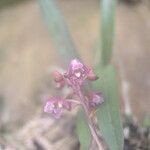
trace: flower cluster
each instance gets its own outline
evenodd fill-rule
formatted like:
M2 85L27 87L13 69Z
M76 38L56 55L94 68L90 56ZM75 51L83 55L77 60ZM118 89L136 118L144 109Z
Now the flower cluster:
M62 74L61 73L57 71L53 72L54 81L56 82L56 86L59 88L63 88L66 85L72 88L73 89L73 93L77 95L79 97L79 93L83 91L82 90L81 87L85 84L83 83L87 81L86 80L94 81L98 79L98 77L94 74L93 70L82 63L77 59L73 59L70 64L66 73ZM67 99L61 97L57 97L57 96L49 98L44 108L44 112L50 113L50 114L56 118L60 118L63 114L64 110L71 110L72 106L76 103L77 104L81 104L81 106L84 102L88 110L89 109L93 109L100 105L104 100L103 95L101 92L92 92L84 96L84 99L81 103L81 99L77 100L74 100L73 95L71 98Z

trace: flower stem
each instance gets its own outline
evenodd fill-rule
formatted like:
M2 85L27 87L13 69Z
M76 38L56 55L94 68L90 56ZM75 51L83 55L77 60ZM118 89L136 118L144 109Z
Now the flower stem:
M92 134L93 138L97 144L99 150L105 150L105 148L102 137L99 137L99 136L96 130L95 125L91 117L90 118L91 114L90 116L90 111L86 103L86 100L83 94L82 93L81 89L80 88L77 92L77 94L79 97L82 105L85 112L86 117L87 119L91 134Z

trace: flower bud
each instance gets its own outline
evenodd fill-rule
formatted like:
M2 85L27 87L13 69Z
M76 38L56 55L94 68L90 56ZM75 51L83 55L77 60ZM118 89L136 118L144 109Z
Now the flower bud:
M100 92L94 92L90 93L88 97L89 101L89 105L92 107L94 107L98 106L104 102L104 97L102 93Z
M54 78L55 82L61 82L63 80L63 76L60 72L56 71L55 70L52 74L52 75Z
M89 75L88 73L87 79L91 81L95 81L95 80L99 79L99 77L95 75L96 74L92 71L94 70L90 70Z

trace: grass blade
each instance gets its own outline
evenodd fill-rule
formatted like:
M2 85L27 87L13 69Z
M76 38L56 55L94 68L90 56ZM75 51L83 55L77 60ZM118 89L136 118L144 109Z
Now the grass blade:
M100 127L100 129L110 149L111 150L122 150L124 141L123 138L123 131L121 122L120 118L119 105L119 101L117 85L116 74L114 69L113 66L110 65L108 66L100 72L99 71L99 76L103 79L98 81L94 84L94 88L97 90L101 89L105 96L105 100L104 104L101 105L97 112L98 123Z
M76 121L77 127L77 131L79 138L80 143L81 145L81 149L86 150L88 150L90 146L91 142L91 136L88 125L87 126L87 122L85 118L84 111L83 113L82 109L78 112L77 123Z
M116 5L116 1L118 0L101 0L101 43L100 41L101 45L101 54L100 65L103 67L109 64L111 59L113 45L114 33L114 27L115 17Z
M79 56L71 39L71 37L69 33L68 28L64 21L64 19L59 10L55 2L55 0L38 0L41 7L41 8L43 15L44 19L45 19L49 29L50 35L55 45L56 49L58 52L58 53L63 60L63 62L67 67L70 62L70 60L74 58L75 57L79 57Z

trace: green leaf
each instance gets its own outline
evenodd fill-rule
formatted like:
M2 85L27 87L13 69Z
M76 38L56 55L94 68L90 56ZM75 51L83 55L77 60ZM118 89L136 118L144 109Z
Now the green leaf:
M82 148L84 149L82 150L88 150L91 142L91 136L88 125L87 126L87 121L86 121L84 113L82 109L78 112L76 124L77 124L77 131L79 138L80 143Z
M113 45L114 33L115 16L116 8L116 1L118 0L101 0L101 30L101 52L100 57L101 57L100 61L100 65L104 67L105 66L109 64L111 59Z
M49 29L50 35L55 45L57 51L60 56L60 57L65 65L66 67L71 62L69 61L75 57L79 57L79 56L71 39L71 37L69 33L67 25L65 23L64 19L55 2L55 0L38 0L41 7L41 8L43 15L44 19L45 19Z
M110 149L111 150L122 150L123 148L124 141L123 134L122 124L121 124L119 108L119 102L117 85L116 74L114 69L113 66L110 65L104 69L100 71L100 69L98 75L100 76L101 80L99 80L94 84L94 88L103 92L105 97L105 101L100 107L97 112L98 123L103 136L107 143Z

